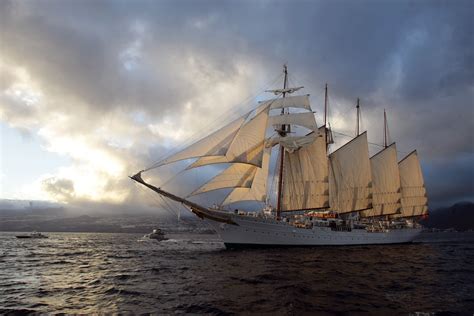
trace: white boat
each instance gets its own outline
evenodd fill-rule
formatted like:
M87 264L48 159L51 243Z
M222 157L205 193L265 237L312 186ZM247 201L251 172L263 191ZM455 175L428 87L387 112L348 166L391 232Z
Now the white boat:
M29 238L49 238L48 236L36 231L26 235L17 235L16 238L24 239Z
M354 138L339 148L331 151L331 146L333 138L327 115L328 101L327 84L325 90L323 126L317 126L308 95L290 96L304 87L288 88L287 66L284 66L284 80L283 89L268 90L278 97L259 103L256 108L182 150L137 173L131 178L164 197L181 203L198 216L208 222L217 232L227 247L246 246L296 246L349 245L411 243L423 228L416 221L428 214L426 192L417 152L414 151L398 162L395 143L388 145L386 116L384 110L384 143L381 150L369 158L367 132L359 133L359 99L357 99L357 131ZM185 170L216 164L225 164L226 168L204 184L183 197L169 192L144 180L142 175L155 168L193 158ZM213 208L195 202L192 197L227 189L221 200L212 202ZM265 204L261 211L252 212L233 209L229 206L244 201L259 202ZM270 204L272 191L269 187L270 168L273 153L275 167L274 180L277 184L274 209Z
M159 229L154 229L151 233L144 235L143 239L144 238L152 239L161 241L162 240L166 240L165 234Z

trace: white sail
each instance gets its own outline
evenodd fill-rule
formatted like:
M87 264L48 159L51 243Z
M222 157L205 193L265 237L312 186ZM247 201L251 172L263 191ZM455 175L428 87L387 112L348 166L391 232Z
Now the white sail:
M250 188L256 172L258 167L252 165L239 163L234 163L222 172L216 176L199 188L189 195L194 195L225 188L230 188L241 187Z
M222 205L226 205L237 202L244 201L258 201L265 202L267 195L267 185L269 168L270 162L271 148L265 148L263 158L262 167L257 169L254 179L250 188L245 188L239 187L232 190L222 203Z
M329 157L329 187L330 203L331 209L340 213L344 213L367 209L371 207L371 174L368 148L367 133L364 132L334 152Z
M309 95L304 95L300 96L291 96L283 98L272 99L264 101L261 102L261 105L265 106L270 105L270 109L275 109L292 107L297 108L303 108L309 110L311 110L309 99Z
M400 201L401 195L400 190L400 177L397 159L397 152L395 143L382 150L370 158L370 162L372 175L372 187L373 193L372 204L373 208L359 213L363 217L379 216L395 214L399 212L401 207Z
M328 182L328 161L326 153L325 127L320 127L314 140L310 145L299 149L285 155L284 166L284 174L283 181L284 185L282 203L282 210L294 210L329 207Z
M247 163L260 166L262 162L263 150L263 146L269 108L261 105L256 110L255 117L243 125L241 127L234 135L233 140L221 155L213 155L203 156L187 167L187 170L198 167L214 164L239 162L242 163Z
M243 125L238 131L225 154L228 162L235 162L248 163L261 166L262 162L264 142L268 118L269 105L265 105L259 113L248 122Z
M273 116L269 117L269 125L277 126L285 124L297 125L302 126L313 131L317 131L317 126L313 112L305 112L303 113L292 113Z
M189 170L193 168L214 164L230 163L234 163L234 161L228 161L227 156L205 156L207 157L202 157L197 160L187 167L186 170ZM248 163L254 165L260 165L262 155L264 147L262 142L262 144L256 146L256 147L249 150L245 154L246 159L240 163Z
M187 170L198 167L207 165L224 163L228 163L227 158L224 156L203 156L205 157L201 157L193 163L186 168L186 170Z
M177 153L161 161L158 166L160 166L182 160L199 157L210 156L225 155L234 138L237 134L242 125L250 114L249 112L213 133L191 145Z
M273 146L279 144L284 147L286 151L291 152L308 145L313 143L318 137L316 133L311 133L304 136L290 136L282 137L278 136L270 139L267 141L266 146Z
M407 216L419 216L427 213L428 211L426 192L424 184L424 181L422 172L417 153L418 152L414 151L399 162L399 168L401 188L401 204L402 208L400 216L406 217Z

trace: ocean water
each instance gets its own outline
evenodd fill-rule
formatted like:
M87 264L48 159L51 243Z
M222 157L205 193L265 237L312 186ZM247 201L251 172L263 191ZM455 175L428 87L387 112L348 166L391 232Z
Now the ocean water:
M0 314L26 312L50 313L54 312L75 313L109 312L113 313L200 314L331 314L335 313L360 314L460 313L471 315L474 311L474 234L462 234L445 242L411 244L407 245L227 250L215 235L173 235L169 240L161 242L140 239L141 235L129 234L67 233L49 233L50 239L17 240L14 233L0 233Z

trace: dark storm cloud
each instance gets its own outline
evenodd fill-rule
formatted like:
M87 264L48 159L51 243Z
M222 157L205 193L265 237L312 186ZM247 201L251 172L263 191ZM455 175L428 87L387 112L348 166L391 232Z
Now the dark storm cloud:
M24 66L36 77L42 78L42 87L53 93L65 94L98 111L105 110L110 110L110 107L121 106L125 103L139 103L147 107L158 104L167 95L165 91L174 90L172 85L164 86L153 75L149 79L145 73L140 77L128 76L120 63L120 55L134 40L134 34L130 33L129 21L122 21L121 16L115 16L115 22L112 22L114 16L112 11L108 20L106 15L101 19L94 20L95 15L90 16L83 10L84 16L78 17L74 10L67 10L68 5L63 12L54 12L58 15L49 15L38 13L33 8L33 14L18 15L10 14L2 23L2 40L9 45L3 45L2 49L7 62ZM76 17L77 25L66 19L68 16ZM166 72L161 75L166 78Z
M59 104L66 111L84 107L89 116L104 115L117 108L127 111L144 111L148 117L157 118L168 112L179 117L187 102L203 89L201 81L206 80L205 90L239 73L237 64L244 60L263 69L262 78L272 78L280 71L282 62L289 62L292 82L306 86L311 93L318 94L326 81L330 84L331 104L341 112L351 113L356 98L361 96L369 132L380 130L378 120L383 107L388 108L391 134L403 152L418 148L422 162L429 170L426 180L430 195L440 201L446 195L472 199L474 188L472 177L461 177L440 183L438 179L448 170L454 174L472 172L474 120L473 104L474 84L474 64L472 1L178 1L51 1L11 2L3 1L1 5L2 18L0 23L2 47L1 54L5 62L27 68L46 91L71 98L70 104ZM198 77L190 76L190 66L197 70Z
M433 161L424 165L425 178L430 206L434 207L445 206L461 201L473 200L474 196L474 188L472 185L472 180L474 176L474 170L472 166L474 159L474 153L468 154L460 154L453 158L449 163L437 161Z

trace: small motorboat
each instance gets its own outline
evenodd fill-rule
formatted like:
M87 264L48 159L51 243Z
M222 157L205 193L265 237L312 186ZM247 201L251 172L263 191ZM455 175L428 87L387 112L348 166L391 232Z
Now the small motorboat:
M161 241L162 240L166 240L165 234L159 229L154 229L152 232L152 233L144 235L144 238L153 239Z
M15 237L19 238L24 239L30 238L28 239L35 238L49 238L48 236L36 231L28 235L18 235Z

